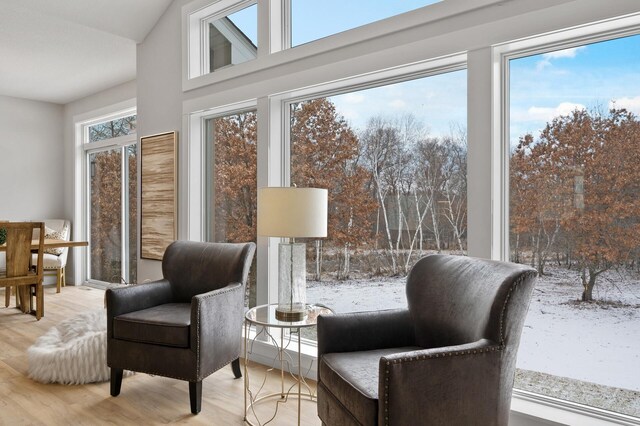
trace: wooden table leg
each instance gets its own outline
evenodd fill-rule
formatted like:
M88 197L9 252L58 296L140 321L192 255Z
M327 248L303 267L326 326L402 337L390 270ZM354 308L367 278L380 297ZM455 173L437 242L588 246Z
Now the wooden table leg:
M31 304L30 287L22 285L17 287L17 291L19 306L16 306L24 313L30 313L32 309L31 308Z

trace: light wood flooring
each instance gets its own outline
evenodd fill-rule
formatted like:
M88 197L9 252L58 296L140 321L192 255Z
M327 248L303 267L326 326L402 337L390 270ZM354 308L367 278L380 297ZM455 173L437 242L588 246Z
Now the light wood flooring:
M109 396L109 382L81 385L40 384L27 378L28 364L26 352L36 339L55 324L80 312L103 308L104 291L83 286L67 286L57 295L54 287L45 287L45 316L38 322L34 316L22 314L12 305L8 308L0 307L0 425L118 425L145 424L242 425L244 409L244 384L242 379L235 380L230 367L225 367L203 381L202 412L194 416L190 412L187 382L139 373L123 379L122 390L117 398ZM276 404L275 400L264 401L257 406L257 413L262 424L269 419L277 405L278 413L270 425L297 425L297 399L291 399L286 404ZM320 425L314 402L302 401L302 425ZM279 374L270 372L267 382L267 391L276 392L280 389ZM249 375L252 382L265 376L265 368L256 364L250 364ZM0 300L4 300L4 291L0 289ZM253 424L260 424L251 418Z

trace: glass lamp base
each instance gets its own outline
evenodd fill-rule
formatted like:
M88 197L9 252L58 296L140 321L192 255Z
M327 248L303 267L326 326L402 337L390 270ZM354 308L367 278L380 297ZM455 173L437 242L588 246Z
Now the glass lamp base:
M304 243L279 243L279 271L278 294L278 305L275 312L277 320L286 321L300 321L304 319L306 315L306 255Z

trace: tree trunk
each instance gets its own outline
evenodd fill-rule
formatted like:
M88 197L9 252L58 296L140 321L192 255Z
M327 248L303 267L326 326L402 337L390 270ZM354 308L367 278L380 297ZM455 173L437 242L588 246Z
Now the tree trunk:
M315 270L315 274L314 279L317 281L321 281L322 263L322 240L318 239L315 242L316 255Z
M403 259L400 258L401 250L401 242L402 238L403 226L404 212L401 203L400 191L396 189L396 199L398 219L397 222L397 234L396 238L395 247L396 263L404 264Z
M418 228L417 230L419 237L419 243L418 241L420 256L424 255L423 254L423 226L422 224L424 215L420 213L419 201L416 190L414 190L414 200L416 207L417 218L418 222L417 224Z
M348 279L350 274L350 259L349 244L345 244L344 246L344 250L343 254L344 256L344 260L342 272L342 279Z
M379 182L376 181L377 193L384 221L386 232L387 242L389 247L392 264L392 274L395 275L397 274L397 263L396 256L394 252L393 242L390 231L389 226L388 217L385 204L384 203L384 196L380 188Z
M583 268L581 277L583 286L582 301L589 302L593 301L593 289L595 286L597 277L599 273L593 268L588 268L589 273L587 281L587 277L586 272L587 268Z
M432 223L433 230L436 247L437 252L440 254L441 250L440 231L438 226L437 213L436 208L437 210L437 202L432 202L430 207Z

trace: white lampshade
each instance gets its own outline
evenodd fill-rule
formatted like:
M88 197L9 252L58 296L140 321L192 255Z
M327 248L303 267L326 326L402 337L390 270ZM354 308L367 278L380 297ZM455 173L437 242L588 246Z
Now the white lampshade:
M266 187L258 189L258 216L257 231L258 235L277 237L304 238L321 238L327 236L328 189L314 188L278 187Z

